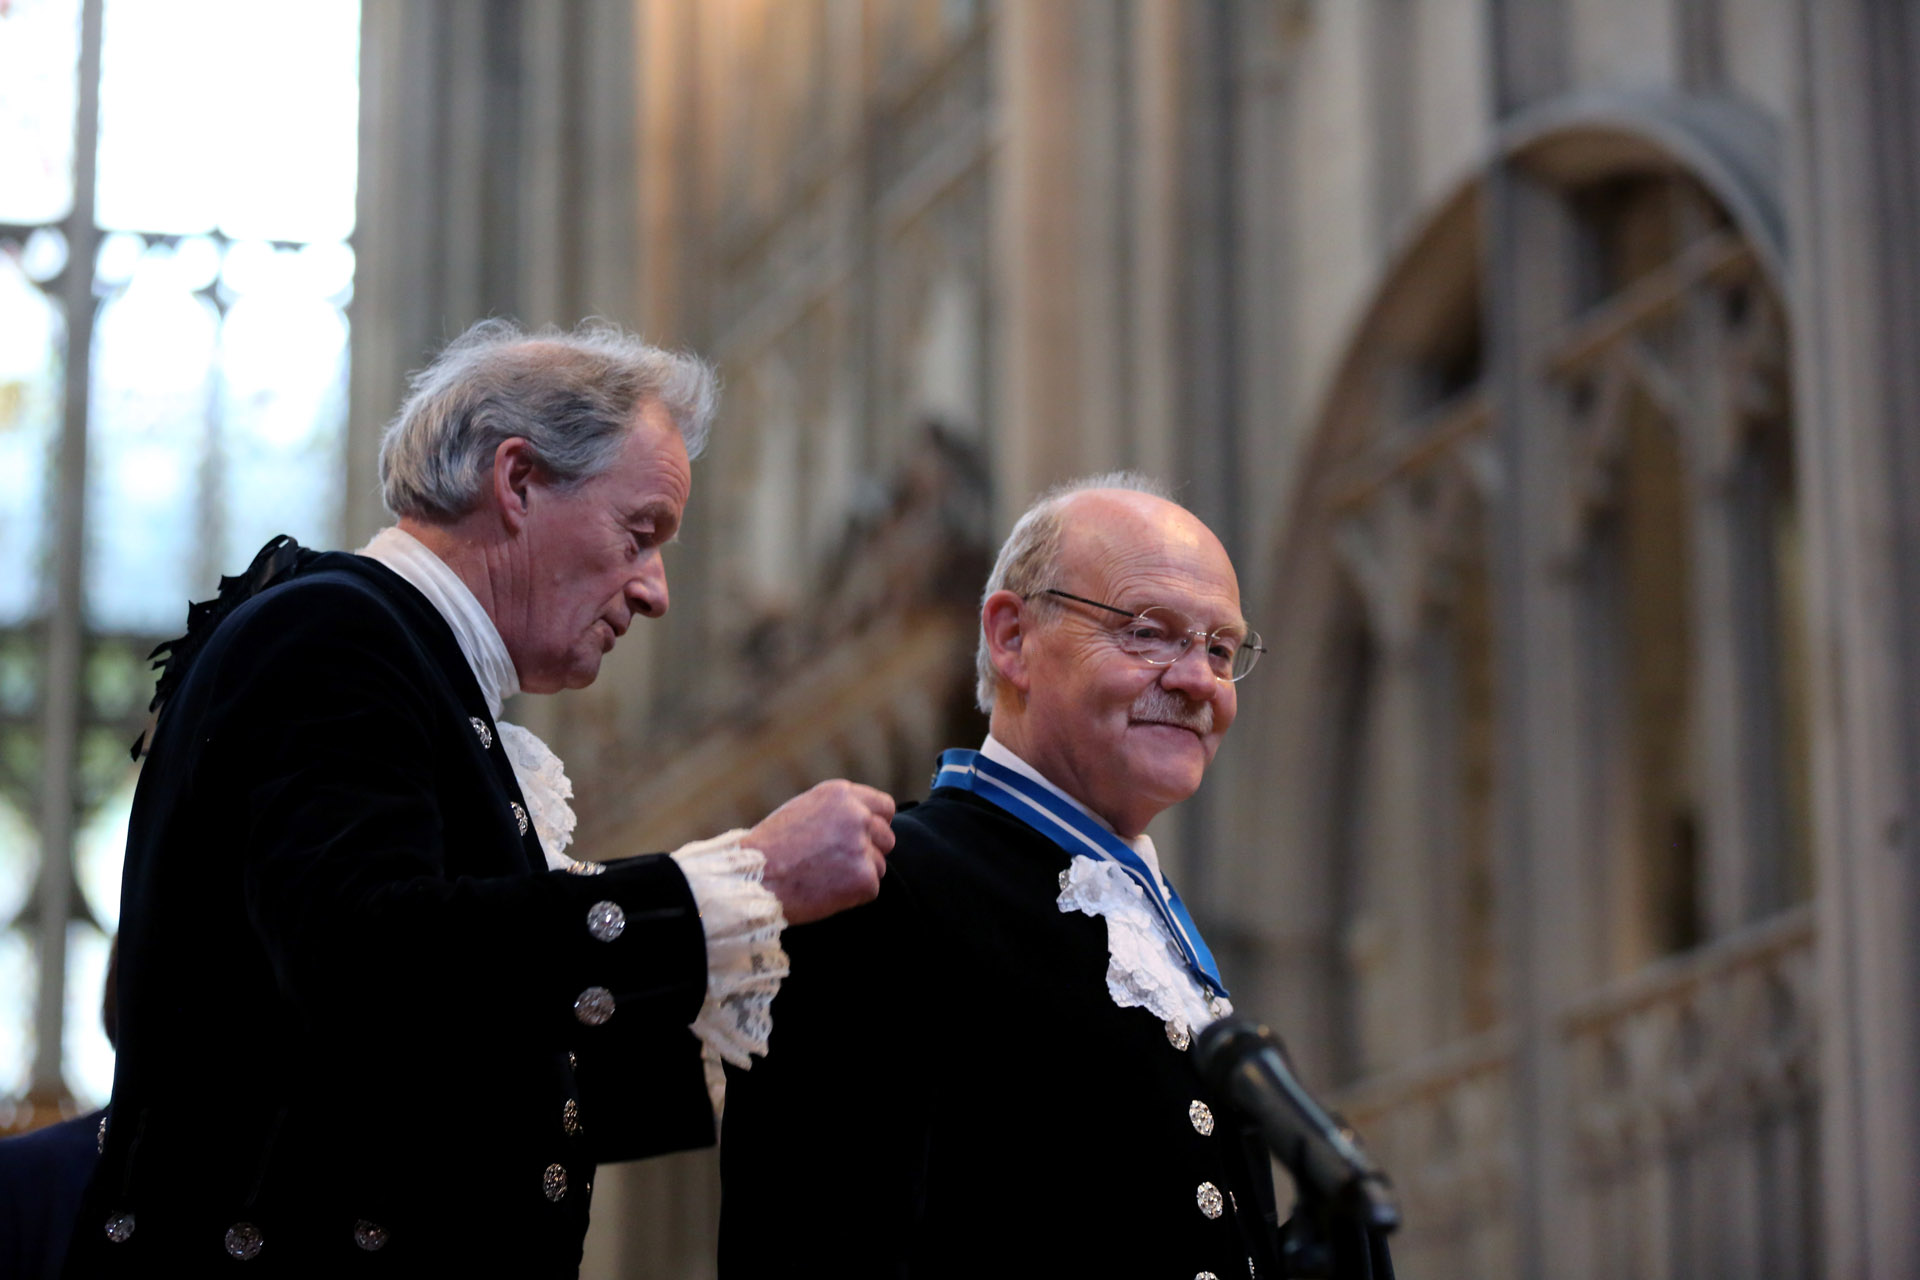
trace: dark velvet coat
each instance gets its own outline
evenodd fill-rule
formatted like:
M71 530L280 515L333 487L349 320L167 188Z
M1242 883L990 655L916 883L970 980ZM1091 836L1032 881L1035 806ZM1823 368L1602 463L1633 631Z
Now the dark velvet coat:
M942 789L895 820L896 845L877 902L785 934L793 969L774 1005L769 1055L746 1072L730 1072L722 1145L721 1275L727 1280L779 1275L974 1277L994 1275L1220 1277L1272 1276L1272 1189L1265 1157L1151 1011L1117 1007L1106 990L1106 921L1056 906L1069 854L1016 818L962 790ZM1203 1182L1222 1193L1222 1216L1209 1219L1198 1206ZM1212 1111L1210 1134L1193 1121L1196 1101Z
M209 640L164 708L135 799L123 886L119 975L119 1053L105 1151L80 1213L68 1275L202 1275L235 1267L231 1247L258 1242L251 1273L564 1276L577 1272L595 1163L706 1144L713 1132L691 1021L707 986L703 933L686 880L666 856L629 859L596 876L551 872L514 806L525 806L479 689L448 625L417 590L373 560L331 553L233 612ZM589 908L606 901L623 909L625 931L605 942L589 932ZM611 995L612 1017L586 1026L574 1006L588 987Z
M59 1275L81 1196L97 1159L97 1135L105 1113L96 1111L0 1141L0 1280L45 1280Z

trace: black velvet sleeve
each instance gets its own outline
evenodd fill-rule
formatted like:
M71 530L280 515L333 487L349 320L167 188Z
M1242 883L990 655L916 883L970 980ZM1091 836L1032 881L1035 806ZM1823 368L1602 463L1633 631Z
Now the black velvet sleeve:
M209 779L233 786L234 842L208 854L239 859L246 915L267 950L281 994L315 1019L363 1029L384 1024L457 1039L478 1028L489 1041L513 1034L585 1051L597 1041L630 1046L650 1031L684 1042L706 987L704 940L691 893L675 862L663 855L625 860L598 877L527 871L503 794L447 761L449 711L423 682L407 637L388 615L351 589L317 584L265 598L225 651L202 760ZM617 905L625 925L616 938L599 938L589 929L589 909L602 902ZM453 742L461 743L466 719L454 714ZM580 1017L582 993L589 994L590 1019Z
M910 1249L926 1194L932 1107L924 1058L930 1047L925 1015L940 999L928 967L912 887L897 868L884 879L878 901L814 924L789 929L783 940L793 968L774 1004L769 1053L744 1072L730 1068L721 1149L723 1187L719 1257L720 1276L744 1278L795 1273L796 1260L831 1261L834 1275L854 1277L900 1276L911 1271Z

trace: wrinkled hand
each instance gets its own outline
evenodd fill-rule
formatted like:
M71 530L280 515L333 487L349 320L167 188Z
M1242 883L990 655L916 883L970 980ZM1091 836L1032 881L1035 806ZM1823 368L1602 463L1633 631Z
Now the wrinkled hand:
M764 885L780 899L788 924L804 924L876 898L894 838L889 825L895 809L892 798L879 790L844 780L833 780L819 784L782 805L748 832L743 844L761 851L765 857Z

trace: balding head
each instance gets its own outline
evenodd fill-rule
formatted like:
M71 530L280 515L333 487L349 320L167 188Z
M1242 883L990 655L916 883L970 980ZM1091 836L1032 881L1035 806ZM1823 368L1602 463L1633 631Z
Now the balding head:
M1127 493L1171 503L1171 495L1163 484L1137 471L1118 471L1088 476L1057 485L1044 492L1016 522L998 554L982 594L982 601L1001 589L1028 597L1052 584L1058 574L1064 534L1063 513L1072 502L1090 493ZM993 712L997 679L984 633L976 651L976 702L983 714Z
M1059 509L1061 537L1057 568L1068 572L1093 571L1118 575L1130 571L1151 574L1172 561L1210 561L1231 576L1232 566L1223 545L1208 527L1184 507L1163 496L1147 492L1110 488L1091 488L1064 496Z

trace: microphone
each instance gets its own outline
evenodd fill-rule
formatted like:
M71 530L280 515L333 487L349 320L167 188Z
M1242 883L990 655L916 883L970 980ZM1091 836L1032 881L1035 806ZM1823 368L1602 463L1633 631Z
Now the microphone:
M1196 1065L1205 1081L1256 1122L1269 1146L1293 1175L1303 1196L1340 1206L1354 1213L1369 1230L1388 1233L1399 1225L1400 1214L1385 1175L1359 1145L1353 1133L1333 1118L1297 1080L1280 1039L1267 1026L1237 1015L1215 1021L1200 1032L1194 1047Z

